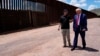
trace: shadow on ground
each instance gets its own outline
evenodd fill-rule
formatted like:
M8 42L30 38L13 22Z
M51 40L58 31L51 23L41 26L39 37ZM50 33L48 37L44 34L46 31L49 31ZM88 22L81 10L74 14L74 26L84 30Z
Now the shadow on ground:
M86 47L86 49L82 49L82 47L78 46L79 47L75 50L85 50L91 52L99 52L99 50L89 47Z

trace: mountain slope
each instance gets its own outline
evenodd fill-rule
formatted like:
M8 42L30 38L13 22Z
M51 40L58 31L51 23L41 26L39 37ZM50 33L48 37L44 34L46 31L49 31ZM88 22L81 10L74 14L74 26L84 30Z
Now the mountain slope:
M94 9L90 11L94 13L97 14L99 17L100 15L100 8L96 9Z

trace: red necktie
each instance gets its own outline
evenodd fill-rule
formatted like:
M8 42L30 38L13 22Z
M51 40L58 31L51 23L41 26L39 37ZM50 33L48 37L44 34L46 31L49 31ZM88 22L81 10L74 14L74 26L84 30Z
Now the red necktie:
M79 17L79 15L77 15L76 24L77 28L78 27Z

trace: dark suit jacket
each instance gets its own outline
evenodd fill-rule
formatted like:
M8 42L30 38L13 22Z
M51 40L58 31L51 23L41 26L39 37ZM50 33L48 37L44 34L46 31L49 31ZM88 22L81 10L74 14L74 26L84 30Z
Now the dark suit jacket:
M87 27L87 18L86 14L81 14L80 19L80 26L79 24L81 32L83 30L81 29L86 29L86 32L88 30ZM76 31L77 27L76 21L77 17L77 15L74 16L73 25L73 30Z

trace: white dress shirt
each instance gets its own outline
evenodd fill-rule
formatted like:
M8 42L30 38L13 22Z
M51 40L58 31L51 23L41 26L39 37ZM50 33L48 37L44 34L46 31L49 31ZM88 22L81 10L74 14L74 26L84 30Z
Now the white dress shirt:
M79 14L78 25L80 25L80 20L81 14ZM77 17L78 19L78 14Z

